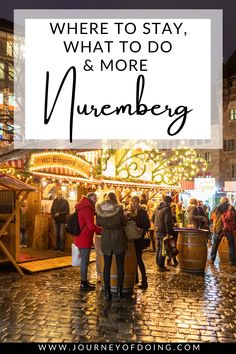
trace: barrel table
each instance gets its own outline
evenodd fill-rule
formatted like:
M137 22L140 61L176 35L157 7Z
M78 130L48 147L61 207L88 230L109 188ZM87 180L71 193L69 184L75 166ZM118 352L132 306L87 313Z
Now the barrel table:
M125 254L124 269L124 277L123 292L125 293L132 292L134 287L137 269L137 264L136 253L133 241L128 241L127 245L127 249ZM96 235L95 239L96 261L96 268L98 276L100 276L103 283L103 278L104 260L103 255L101 251L101 235ZM117 257L113 256L111 270L111 292L117 292L117 279L116 262L116 258Z
M196 273L204 273L207 260L207 235L206 231L197 229L189 229L185 228L181 229L180 228L175 230L179 232L178 234L177 249L179 250L178 259L180 270L185 272Z
M229 260L229 247L227 239L225 236L223 236L220 242L220 244L218 248L218 253L220 260L222 263L230 261ZM234 238L235 252L235 258L236 256L236 233L234 230L233 234Z

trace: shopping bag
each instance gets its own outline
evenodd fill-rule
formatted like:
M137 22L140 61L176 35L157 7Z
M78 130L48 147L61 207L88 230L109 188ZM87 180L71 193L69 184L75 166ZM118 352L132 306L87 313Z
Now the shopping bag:
M125 227L125 232L128 240L133 240L138 239L142 236L143 232L143 230L137 227L137 226L133 220L130 220Z
M165 251L165 255L169 257L169 258L177 256L179 252L176 247L176 244L172 235L168 235L162 240L164 241L163 243Z
M72 244L72 266L80 266L81 264L81 255L78 247L73 243Z

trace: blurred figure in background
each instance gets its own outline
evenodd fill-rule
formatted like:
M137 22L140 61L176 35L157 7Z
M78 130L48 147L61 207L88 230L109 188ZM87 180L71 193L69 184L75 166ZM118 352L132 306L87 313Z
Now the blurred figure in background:
M176 223L177 223L179 227L183 227L185 226L184 223L184 216L185 210L183 208L183 202L179 202L176 206Z
M200 228L203 228L207 226L208 229L210 225L210 221L208 215L206 211L207 211L207 206L203 204L203 201L199 200L198 203L198 207L200 214L200 215L205 217L205 221L206 222L202 223L202 227Z
M152 246L152 251L155 252L156 252L156 238L154 234L154 222L155 210L155 206L154 204L150 199L147 204L147 211L150 223L149 233L148 231L148 233L151 240Z
M27 200L24 200L21 205L20 208L20 247L27 247L27 229L29 224L28 209L28 205Z
M228 198L222 197L219 204L213 211L211 217L213 224L212 230L213 232L213 242L211 251L210 262L211 264L215 264L214 263L219 245L224 234L226 236L229 246L229 258L232 265L236 265L235 254L234 256L235 251L234 238L232 233L235 229L235 212L229 203Z
M189 217L189 224L193 227L197 229L199 229L203 227L206 223L206 216L201 215L201 212L198 207L198 203L197 199L193 198L191 198L189 202L189 205L187 210Z
M66 218L70 211L68 201L64 198L62 189L57 191L57 196L53 201L51 209L51 213L53 220L54 236L55 234L56 245L54 250L57 250L64 251L65 243L65 230Z
M161 205L157 207L155 213L155 217L154 226L156 231L157 237L157 250L156 259L158 267L158 270L162 272L167 271L171 270L167 268L165 266L165 260L166 254L165 250L164 239L167 235L172 235L173 237L174 233L173 226L174 226L173 221L171 209L172 198L169 196L165 196L164 201L159 204Z
M141 193L140 204L146 206L147 206L148 201L145 193L143 193L142 195Z
M171 211L172 215L173 224L176 224L177 223L176 214L176 204L172 202L170 206L171 207Z

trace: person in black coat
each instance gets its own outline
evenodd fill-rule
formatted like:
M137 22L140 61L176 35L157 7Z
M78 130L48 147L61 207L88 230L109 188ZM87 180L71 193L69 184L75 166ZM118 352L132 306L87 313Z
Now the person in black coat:
M159 272L160 271L167 271L171 270L167 268L165 266L165 257L163 254L163 247L164 237L168 235L172 235L173 237L174 233L173 226L174 226L173 221L171 208L170 206L172 202L172 198L170 196L166 196L164 198L164 202L159 203L161 204L156 209L155 216L154 227L157 233L157 258L156 258Z
M191 198L189 202L189 205L187 211L189 215L189 223L198 229L201 228L206 228L206 215L203 210L198 207L198 203L197 199L193 198Z
M69 209L69 205L66 199L63 198L63 192L60 190L57 191L57 196L53 201L51 209L51 213L53 220L53 224L56 243L56 246L54 250L59 250L64 251L65 243L65 230L66 218L70 211Z
M138 268L140 269L141 274L142 278L142 282L138 287L141 289L147 289L148 285L145 265L142 258L142 252L144 248L144 236L147 231L148 233L148 231L150 227L150 223L149 218L147 212L140 204L140 200L138 196L133 196L131 199L130 206L129 206L127 214L128 220L133 220L139 228L143 230L142 237L134 241L136 252ZM137 276L137 283L138 281L138 274Z

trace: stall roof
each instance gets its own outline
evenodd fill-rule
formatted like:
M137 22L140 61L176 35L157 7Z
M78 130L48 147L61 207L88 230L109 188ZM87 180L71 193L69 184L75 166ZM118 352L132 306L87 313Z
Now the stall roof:
M38 189L34 187L15 178L4 174L1 174L0 177L0 191L11 191L15 192L20 191L35 191Z

